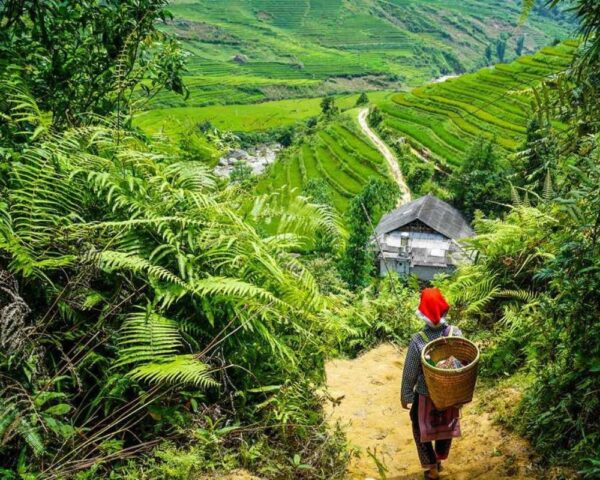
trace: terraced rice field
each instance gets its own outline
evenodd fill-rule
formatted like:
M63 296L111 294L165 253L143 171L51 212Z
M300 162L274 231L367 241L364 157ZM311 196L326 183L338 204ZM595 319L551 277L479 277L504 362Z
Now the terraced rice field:
M370 177L384 178L388 176L387 166L382 156L361 133L356 125L350 119L345 118L328 126L323 130L307 138L284 158L274 165L269 174L262 179L257 188L260 193L280 188L289 196L300 194L310 179L323 179L327 184L333 204L339 211L345 211L351 198L359 192Z
M525 51L533 51L557 38L567 38L573 28L565 14L554 17L533 12L524 25L519 24L520 0L462 0L456 3L445 0L246 0L172 0L168 6L175 18L163 28L179 37L189 54L187 83L191 93L187 102L176 96L165 94L155 100L153 107L202 106L212 104L252 103L257 101L360 91L367 87L378 89L383 81L390 88L419 86L434 77L451 72L461 72L474 68L482 62L485 48L501 35L508 35L507 58L516 57L514 49L517 38L525 34Z
M377 104L385 114L384 127L390 129L399 137L403 137L416 149L451 168L461 163L474 143L480 138L492 139L499 149L507 154L514 151L522 144L532 112L532 86L566 68L570 64L577 42L566 42L553 47L547 47L532 56L525 56L510 64L504 64L443 82L424 86L407 93L392 93L371 95L371 102ZM370 176L390 176L380 154L353 124L346 119L333 125L309 138L299 147L273 166L269 175L260 182L259 189L265 191L272 186L285 189L287 196L299 193L310 178L323 178L329 187L335 207L341 211L346 209L349 199L359 191ZM346 116L355 119L357 110L349 110Z
M532 97L531 88L542 80L566 69L577 46L576 42L568 41L556 46L544 48L533 56L524 56L509 64L502 64L440 83L431 84L415 89L409 93L400 93L378 103L385 115L384 126L392 130L400 137L404 137L414 148L427 153L440 162L452 166L459 165L469 149L478 138L492 139L503 151L512 152L522 143L532 111Z

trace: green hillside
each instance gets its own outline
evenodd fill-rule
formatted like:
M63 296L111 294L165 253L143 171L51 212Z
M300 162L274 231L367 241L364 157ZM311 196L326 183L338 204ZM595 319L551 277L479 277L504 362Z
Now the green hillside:
M478 138L492 139L500 150L508 153L514 151L524 140L533 98L531 87L538 84L541 79L565 69L571 60L577 44L569 41L554 47L547 47L532 56L524 56L509 64L504 64L446 81L417 88L408 93L386 94L382 92L370 96L371 103L377 105L384 112L383 131L392 139L404 138L415 149L450 167L459 165ZM303 140L300 146L290 151L285 158L273 165L269 174L260 181L259 190L285 187L296 194L302 191L309 179L322 179L327 183L334 204L340 211L344 211L350 198L358 192L371 176L385 176L389 174L383 158L356 125L357 110L348 110L337 122ZM273 111L285 106L285 102L270 102L259 106ZM233 111L237 106L221 107Z
M359 193L366 182L371 177L382 178L389 175L387 165L379 152L360 131L358 126L353 119L356 115L356 111L352 110L324 127L319 127L315 133L307 136L282 159L277 162L261 180L258 186L259 193L281 188L289 195L301 194L310 180L319 179L324 180L333 205L340 211L345 211L349 201L353 196Z
M474 142L479 138L493 139L502 150L513 151L522 143L528 122L532 114L532 95L531 88L541 80L567 68L571 60L577 44L569 41L557 46L544 48L533 56L524 56L509 64L502 64L440 83L427 85L406 93L396 94L389 100L378 103L385 115L384 125L398 136L406 138L415 148L425 152L443 163L457 165Z
M322 95L326 93L415 86L441 75L469 71L490 61L497 62L496 43L499 38L507 37L505 60L517 57L516 43L524 35L524 54L571 34L572 28L565 15L539 7L522 26L518 22L521 2L514 0L498 0L449 2L445 0L233 0L224 3L211 0L174 0L169 8L175 19L164 28L181 39L190 55L186 81L191 94L187 102L171 94L159 96L153 106L197 106L215 103L248 103L269 99ZM493 50L492 58L485 61L484 52L488 46Z
M298 98L251 104L212 105L204 107L177 107L149 110L141 113L136 117L135 124L148 133L156 133L162 131L168 134L176 134L202 122L208 121L219 129L237 132L247 132L270 129L290 125L302 120L319 115L321 111L320 103L322 98ZM336 105L344 110L354 106L359 94L337 96ZM390 95L390 92L369 92L369 99L374 100L382 100Z

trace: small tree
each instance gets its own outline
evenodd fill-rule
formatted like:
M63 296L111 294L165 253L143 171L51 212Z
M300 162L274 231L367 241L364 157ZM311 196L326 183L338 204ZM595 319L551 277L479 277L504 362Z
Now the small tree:
M396 204L400 194L397 184L389 180L382 180L371 178L361 192L351 201L348 212L348 224L350 232L346 250L340 262L341 275L351 288L357 288L368 284L369 277L373 270L374 264L373 252L369 247L369 240L374 233L373 229L383 214L393 208Z
M524 47L525 37L526 36L522 35L517 39L516 43L515 52L517 56L521 56L523 52Z
M481 139L473 147L462 164L459 170L454 173L451 179L451 189L455 193L454 198L457 207L470 219L474 218L475 211L480 210L487 214L498 214L504 209L502 205L510 202L510 192L509 183L505 180L509 173L502 170L495 151L493 141Z
M164 9L169 4L168 0L127 0L62 2L32 0L0 1L0 74L10 65L22 68L24 82L42 110L50 112L54 126L78 125L86 118L85 114L108 115L116 111L123 112L122 120L129 121L129 108L135 103L138 109L142 100L150 100L163 88L182 94L186 93L182 78L186 58L178 42L162 33L158 25L171 17Z
M419 193L424 194L428 192L423 189L432 178L435 172L435 169L433 163L418 162L414 162L410 167L407 173L407 178L410 188L413 193Z
M503 63L505 60L506 49L506 45L507 41L505 37L500 37L496 42L496 52L499 62Z
M384 117L381 111L378 107L374 107L371 111L368 116L368 122L373 128L377 128L383 121Z
M291 146L294 141L294 127L290 127L285 129L277 136L277 140L282 146L287 147Z
M525 141L521 147L520 163L521 176L520 174L521 185L540 193L542 192L542 188L548 172L554 170L556 166L557 150L556 137L552 135L551 130L548 125L540 125L539 121L535 116L528 124Z
M487 65L491 64L492 61L492 57L493 53L491 44L488 44L485 51L485 57L486 63Z
M323 114L329 117L334 115L338 113L338 107L336 106L334 97L328 96L322 99L320 106Z
M358 98L356 102L356 106L363 106L368 104L369 103L369 99L366 93L364 92L362 92Z

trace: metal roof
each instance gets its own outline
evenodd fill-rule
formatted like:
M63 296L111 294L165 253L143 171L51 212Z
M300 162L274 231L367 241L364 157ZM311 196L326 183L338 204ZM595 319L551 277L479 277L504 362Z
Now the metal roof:
M434 230L451 239L458 239L473 236L474 232L462 215L459 211L447 203L437 198L430 194L403 205L384 216L380 221L375 230L377 235L385 234L398 229L417 220L418 220Z

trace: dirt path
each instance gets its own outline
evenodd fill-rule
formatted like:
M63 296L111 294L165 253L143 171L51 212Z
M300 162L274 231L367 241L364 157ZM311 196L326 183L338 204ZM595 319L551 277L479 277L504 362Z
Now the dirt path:
M360 456L351 462L348 479L378 479L396 480L423 479L414 444L408 413L401 408L399 395L404 353L386 343L353 360L332 360L326 365L329 393L334 399L344 396L337 407L328 406L332 421L340 420L344 424L349 424L347 430L349 442L360 449ZM445 463L441 478L447 480L498 479L510 479L541 478L531 472L530 449L525 441L504 431L492 423L490 416L479 409L476 401L462 409L462 437L454 441L449 461ZM374 452L377 458L385 464L388 470L384 477L379 476L376 464L366 451Z
M401 196L399 201L399 205L406 203L411 201L411 193L409 188L399 167L398 161L396 157L386 144L380 138L368 125L367 118L369 111L368 107L359 111L358 117L358 121L361 128L385 158L388 164L392 176L400 188Z

